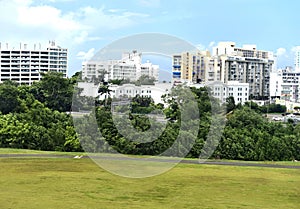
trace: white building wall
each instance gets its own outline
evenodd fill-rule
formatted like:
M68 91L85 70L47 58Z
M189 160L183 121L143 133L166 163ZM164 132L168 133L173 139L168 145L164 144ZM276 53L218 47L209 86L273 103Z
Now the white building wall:
M282 87L282 70L277 71L279 72L274 72L270 73L270 94L271 100L272 98L281 97Z
M294 57L295 55L294 59L295 71L300 72L300 46L296 46L295 49L295 53Z
M96 97L99 95L98 90L98 85L93 84L95 83L85 82L78 82L77 84L78 88L81 88L83 90L81 94L81 96Z
M137 86L133 84L124 84L119 86L117 85L112 85L108 88L111 90L110 94L111 98L120 98L122 97L131 98L136 96L139 95L143 97L151 97L157 105L157 103L163 103L161 96L169 92L173 85L169 84L157 83L154 85L145 85ZM105 95L100 96L99 94L100 98L99 96L100 99L105 99Z
M236 104L240 103L243 104L249 100L249 84L247 83L240 83L237 81L229 81L227 85L228 92L227 97L233 96Z
M212 96L218 99L223 103L225 103L227 98L229 97L233 97L235 101L235 105L236 104L240 103L243 104L249 100L249 84L247 83L240 83L237 81L229 81L228 84L224 84L223 82L211 82L206 85L212 90Z
M40 44L38 48L35 44L33 48L29 48L26 43L24 46L20 43L20 48L12 47L11 49L8 45L4 46L0 42L0 82L7 80L15 81L20 84L25 84L29 85L36 81L40 80L43 75L40 74L50 72L48 71L61 72L65 78L67 75L68 49L62 48L56 45L52 40L46 48L42 48Z
M286 70L281 70L281 69L274 73L271 73L270 91L271 99L280 98L287 101L295 102L299 102L300 98L300 72L294 72L292 71L288 68L284 69Z
M146 75L151 76L158 80L159 72L159 65L154 65L150 62L145 63L141 63L141 58L142 54L135 51L131 52L133 53L126 52L122 54L122 58L119 60L95 61L91 60L92 61L82 62L82 72L83 78L87 78L90 79L94 76L98 77L102 73L104 72L108 74L108 79L114 80L115 79L128 79L132 81L136 81L141 75Z

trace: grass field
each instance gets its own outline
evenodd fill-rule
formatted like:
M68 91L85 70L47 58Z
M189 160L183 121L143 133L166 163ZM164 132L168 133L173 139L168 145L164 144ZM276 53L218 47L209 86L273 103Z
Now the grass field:
M196 165L180 164L168 172L158 176L142 179L132 179L115 176L100 168L89 159L25 158L0 158L0 208L9 209L28 208L32 209L51 208L63 209L74 208L78 209L85 208L103 209L108 208L156 208L205 208L252 208L262 209L273 208L300 208L300 169L281 169L254 167L217 166L213 165Z
M97 154L81 152L66 152L46 151L33 150L21 149L1 148L0 149L0 154L21 154L19 155L26 154L41 154L60 155L65 155L72 156L81 155L86 156L91 155L98 156L96 155L105 156L114 156L114 154L107 154L99 153ZM230 162L244 162L258 164L272 164L285 165L296 166L300 166L300 162L286 161L247 161L227 160L217 160L209 159L206 161L211 161ZM128 156L136 158L146 158L150 156L129 155ZM193 160L198 163L198 159L192 158L185 158L189 160ZM169 157L160 157L163 159L169 159Z

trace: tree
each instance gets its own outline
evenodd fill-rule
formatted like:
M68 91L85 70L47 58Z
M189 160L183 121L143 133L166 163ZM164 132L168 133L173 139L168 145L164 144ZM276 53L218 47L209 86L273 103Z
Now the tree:
M105 100L104 98L105 102L105 106L107 106L107 102L109 97L110 97L110 94L111 90L109 89L109 85L104 85L104 84L100 86L98 90L98 94L99 92L101 97L101 95L105 95Z
M226 98L226 107L227 113L228 113L234 110L236 106L235 103L234 97L230 96L231 97Z
M154 85L155 79L156 78L147 75L143 75L134 83L139 86L142 85Z
M3 114L7 114L11 112L16 112L18 109L20 105L18 90L17 86L12 82L5 82L1 84L0 85L0 110Z
M42 79L38 82L33 84L32 88L32 92L37 100L38 100L43 103L48 107L54 110L59 110L57 111L63 112L70 111L71 109L73 92L74 92L73 84L70 79L64 78L62 73L53 72L49 72L45 74L44 74Z

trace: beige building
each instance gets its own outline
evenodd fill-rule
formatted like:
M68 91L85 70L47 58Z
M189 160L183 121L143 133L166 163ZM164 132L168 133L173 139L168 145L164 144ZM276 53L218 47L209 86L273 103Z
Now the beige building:
M173 66L172 70L173 74L173 83L203 83L205 80L205 74L207 71L210 55L211 54L207 51L199 51L195 52L184 52L180 54L174 55L173 56Z

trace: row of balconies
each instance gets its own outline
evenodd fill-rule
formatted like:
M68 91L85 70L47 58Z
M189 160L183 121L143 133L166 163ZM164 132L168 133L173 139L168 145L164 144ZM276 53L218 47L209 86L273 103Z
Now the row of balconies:
M28 55L32 54L39 55L39 54L44 55L61 56L67 56L67 52L66 51L64 52L56 51L58 52L48 51L0 51L0 54L7 55Z
M17 77L25 78L37 77L41 76L38 74L24 75L18 75L16 74L14 75L0 74L1 79L2 77L5 78L19 78Z

